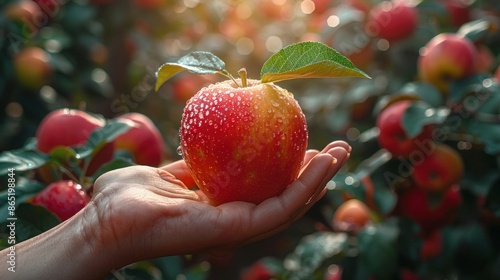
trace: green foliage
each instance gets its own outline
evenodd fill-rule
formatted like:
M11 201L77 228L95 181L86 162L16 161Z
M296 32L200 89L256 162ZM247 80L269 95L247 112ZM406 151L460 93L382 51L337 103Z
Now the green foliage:
M292 79L303 78L321 78L344 77L358 77L369 78L369 76L355 67L349 59L330 47L324 44L316 42L302 42L293 44L281 49L275 53L264 63L260 74L262 82L275 82Z

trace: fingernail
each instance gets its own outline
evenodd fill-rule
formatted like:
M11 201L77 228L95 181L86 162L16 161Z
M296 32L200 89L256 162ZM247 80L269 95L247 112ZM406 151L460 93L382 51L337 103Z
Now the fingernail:
M349 144L348 149L349 155L352 150L352 148Z
M331 164L333 165L337 163L338 161L339 160L335 157L332 157L332 163Z

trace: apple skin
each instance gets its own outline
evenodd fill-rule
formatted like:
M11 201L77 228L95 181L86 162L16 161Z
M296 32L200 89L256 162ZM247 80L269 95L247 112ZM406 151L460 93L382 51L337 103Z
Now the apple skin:
M15 55L13 60L15 76L17 77L17 81L23 86L27 88L36 90L47 84L51 81L53 74L53 68L50 62L50 55L44 50L38 47L29 47L21 50Z
M271 83L260 83L260 81L249 79L246 87L238 87L230 80L211 85L202 89L188 101L182 116L180 131L180 150L186 163L191 170L194 179L200 189L215 203L223 203L233 201L244 201L257 204L284 191L291 182L297 178L307 146L308 140L307 124L303 112L291 93Z
M64 146L66 147L77 146L85 144L93 131L105 125L105 120L93 116L81 110L69 109L65 108L52 111L41 122L36 132L37 144L37 149L44 153L49 153L58 147ZM96 171L104 164L108 162L113 158L114 150L113 142L105 144L93 155L85 174L92 175ZM41 171L43 180L45 182L53 180L51 175Z
M421 248L420 249L419 253L420 259L426 261L436 257L442 252L443 248L442 230L435 230L427 236L426 236L422 239L423 243Z
M454 27L459 27L465 23L471 21L472 19L471 11L471 7L468 5L464 3L467 1L457 0L445 0L444 3L450 17L451 23Z
M355 199L351 199L342 203L336 210L333 217L332 221L333 227L336 231L356 233L363 229L367 224L371 222L370 210L367 205L359 200Z
M430 141L432 137L433 126L429 125L425 126L420 134L413 138L410 138L406 133L403 127L402 122L403 117L406 110L411 104L412 100L401 100L387 106L378 116L376 122L379 132L378 142L381 147L386 149L395 156L407 157L414 151L421 149L421 145Z
M417 62L418 72L422 80L434 85L443 93L447 94L450 81L462 79L474 73L478 57L478 53L476 48L472 42L468 39L452 33L442 33L437 35L426 44L421 51Z
M428 192L441 192L445 191L454 184L459 182L464 172L464 164L460 155L457 151L445 144L435 143L433 151L428 155L418 164L414 164L412 176L413 180L417 186Z
M396 208L396 213L402 216L410 219L420 225L422 236L428 236L434 231L453 221L459 209L462 199L459 186L458 185L454 185L444 192L438 205L431 205L429 198L430 194L424 190L415 186L402 190L398 194L398 200Z
M159 166L165 158L166 152L165 144L162 135L151 119L144 114L132 112L134 113L127 113L116 118L119 120L123 120L131 122L132 127L124 133L120 135L115 139L114 144L116 150L126 150L132 153L136 164L152 166Z
M26 0L22 0L8 5L5 9L5 15L8 19L20 22L24 27L22 31L27 33L22 36L28 38L32 36L38 31L40 27L40 23L44 17L43 11L37 3L33 1Z
M411 6L404 1L382 1L371 10L366 26L366 31L373 36L388 40L390 42L394 42L410 37L416 28L418 21L418 14L415 8Z
M90 198L80 184L74 182L69 180L60 180L62 181L57 181L49 185L34 197L32 201L33 204L43 206L53 213L63 221L67 220L86 206L89 202Z

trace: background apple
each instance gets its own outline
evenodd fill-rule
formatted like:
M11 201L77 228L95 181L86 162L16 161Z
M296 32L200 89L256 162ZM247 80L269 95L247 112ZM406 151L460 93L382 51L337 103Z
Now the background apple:
M332 219L333 228L337 231L355 233L361 230L371 222L371 217L370 210L367 205L359 200L355 199L349 199L341 204L336 210Z
M418 60L418 71L421 79L434 85L444 93L448 93L449 81L462 79L472 74L476 68L477 58L478 54L476 48L472 42L468 39L452 33L441 33L430 40L423 48L420 52L420 56Z
M45 50L38 47L29 47L20 50L14 57L14 69L18 82L23 86L30 89L39 89L51 81L53 74L53 68L50 62L50 55Z
M89 138L90 134L95 130L105 125L105 120L94 116L81 110L71 109L59 109L51 112L44 118L38 127L36 134L37 142L37 148L44 153L49 153L58 147L66 147L77 146L85 144ZM114 147L113 143L106 143L95 152L90 161L87 169L85 175L92 175L98 168L112 159L114 152ZM46 178L45 181L51 181L53 176L49 174L43 174L49 170L41 171L42 176Z
M382 1L371 10L365 29L367 33L373 36L385 39L392 42L404 39L412 35L417 26L418 20L418 14L414 7L410 5L408 1Z
M151 119L145 115L140 113L126 113L116 118L119 120L129 121L133 127L117 137L114 141L115 150L126 150L132 153L134 157L134 161L138 164L143 165L156 166L160 165L166 156L166 150L164 141L160 132Z
M9 19L21 23L23 26L22 32L24 32L23 36L28 38L32 36L42 27L41 24L43 22L44 16L43 12L39 5L38 6L36 2L27 0L20 0L22 1L13 2L5 8L5 16Z
M421 144L425 142L431 141L433 127L430 125L425 126L422 132L418 135L416 137L410 138L405 131L402 125L402 120L406 109L410 106L412 101L408 100L401 100L388 105L378 116L376 122L377 127L379 131L378 141L380 146L386 149L395 156L407 157L410 153L419 149Z
M67 220L86 206L90 200L90 198L80 184L74 182L69 180L62 180L50 184L33 198L33 204L43 206L53 213L63 221Z
M423 236L430 234L435 230L442 227L447 224L451 223L454 219L460 206L462 199L459 186L458 185L454 185L441 194L437 202L433 202L429 193L422 189L414 186L404 190L401 190L398 194L398 201L396 209L396 212L403 217L407 217L420 225Z
M432 153L428 154L419 164L414 164L413 169L412 178L417 186L427 191L434 192L441 192L445 191L453 185L459 183L460 180L464 172L464 163L459 153L448 145L437 143L435 143Z

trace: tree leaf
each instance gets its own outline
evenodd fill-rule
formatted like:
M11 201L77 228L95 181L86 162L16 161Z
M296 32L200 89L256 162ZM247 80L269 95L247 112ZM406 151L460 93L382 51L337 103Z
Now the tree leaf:
M372 275L377 279L390 279L390 276L396 271L397 258L398 260L397 244L399 233L397 226L390 219L388 222L377 224L372 227L366 228L358 234L359 240L359 244L358 248L362 264L366 267L370 275Z
M432 108L427 104L423 102L413 102L406 110L403 116L402 125L407 135L411 138L418 136L422 131L425 126L429 124L442 124L446 119L449 115L450 111L448 108L438 109Z
M27 179L26 177L16 177L16 185L14 190L16 199L16 205L22 205L21 203L27 200L32 197L44 188L45 188L45 185L38 181L34 180ZM0 192L0 220L2 221L6 220L9 216L9 212L8 210L9 204L7 203L9 194L7 189Z
M178 73L186 70L193 73L198 74L215 74L221 72L225 72L225 64L220 58L209 52L198 51L189 54L180 58L176 63L166 63L161 66L156 73L157 80L155 88L156 92L160 88L163 83Z
M332 48L322 43L316 42L300 42L286 47L273 54L264 64L261 70L260 76L263 83L280 81L299 78L321 78L344 77L358 77L369 78L369 76L354 66L351 61Z
M94 130L85 144L79 147L75 147L75 151L79 156L79 158L85 158L93 154L97 148L101 148L104 143L107 143L112 141L132 127L130 122L123 121L119 120L108 120L105 126L99 129Z
M6 151L0 154L0 176L5 176L9 171L9 169L13 169L17 172L21 172L35 169L43 165L49 160L49 156L38 151L32 147L24 147L19 149L14 150Z
M291 273L294 277L294 279L311 279L311 277L318 267L326 260L342 253L348 248L348 236L344 233L320 232L316 232L303 238L293 253L289 254L284 261L285 269L288 271L284 274ZM288 279L285 276L284 279Z
M28 239L40 234L46 231L60 223L60 220L53 214L44 207L27 203L23 203L17 208L16 213L17 218L16 225L16 236L17 242L21 242Z

